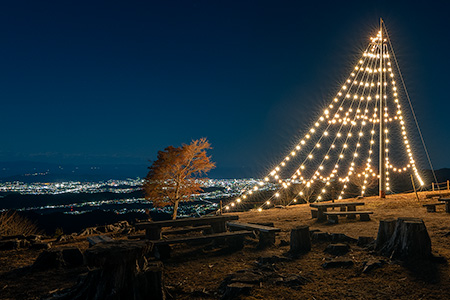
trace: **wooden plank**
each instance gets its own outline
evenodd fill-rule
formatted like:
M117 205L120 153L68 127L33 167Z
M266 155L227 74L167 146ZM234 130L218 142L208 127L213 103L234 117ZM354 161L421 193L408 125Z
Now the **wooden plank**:
M439 201L445 202L445 211L448 213L450 213L450 198L440 198Z
M315 208L325 208L338 207L357 206L361 206L366 204L363 202L344 202L338 203L340 202L336 202L334 203L312 203L311 202L310 207Z
M237 220L240 218L236 215L223 215L221 216L214 216L195 218L187 218L172 220L161 221L149 222L141 222L136 224L135 226L137 230L143 229L147 229L153 227L180 227L187 226L204 225L217 223L229 221L233 220Z
M151 242L155 245L168 245L173 244L190 242L205 241L213 240L221 238L243 237L244 236L254 236L254 232L245 230L243 231L227 232L219 233L208 235L200 236L186 237L171 239L161 240L157 240Z
M446 192L447 193L432 193L425 195L425 198L431 198L435 197L448 196L450 195L450 193Z
M272 227L255 224L244 223L238 222L227 222L228 227L241 228L241 229L252 230L256 230L262 232L280 232L281 230L282 229Z
M162 231L161 233L164 234L182 234L191 232L195 231L210 230L211 230L211 225L204 225L200 226L196 226L194 227L192 226L188 227L179 229L167 230Z
M445 205L445 202L437 202L439 203L424 204L423 203L423 207L433 206L440 205Z
M191 227L187 228L172 230L167 230L160 232L163 234L168 234L166 235L173 234L182 234L194 231L198 231L211 229L211 226L209 225L205 225L203 226ZM130 235L126 238L131 239L143 239L147 236L144 234L138 234L136 235Z
M143 239L145 238L145 234L140 234L138 235L130 235L126 237L129 239Z
M345 212L324 212L323 214L328 216L329 215L337 216L341 215L343 216L350 215L367 214L373 214L373 212L371 211L347 211Z
M99 236L95 236L87 237L87 241L88 240L90 246L93 246L99 243L113 241L113 239L107 236L101 235Z

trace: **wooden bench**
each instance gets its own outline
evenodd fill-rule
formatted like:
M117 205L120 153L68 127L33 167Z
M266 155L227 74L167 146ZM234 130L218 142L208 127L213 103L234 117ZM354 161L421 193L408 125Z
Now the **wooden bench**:
M338 217L341 216L347 216L347 218L352 215L354 219L356 215L360 215L360 220L363 221L370 221L370 219L369 215L374 213L371 211L347 211L345 212L324 212L324 215L328 217L328 222L332 224L337 224L338 222Z
M450 198L439 198L441 199L437 199L440 201L444 203L445 203L445 209L446 213L450 213Z
M178 229L163 230L161 231L161 235L170 235L183 234L191 232L202 231L209 234L212 233L212 229L210 225L204 225L202 226L197 226L195 227L191 226L185 227ZM129 239L145 239L147 235L143 234L134 234L136 235L130 235L126 237Z
M164 235L168 235L183 234L191 232L202 231L209 232L207 233L212 233L212 229L211 225L202 225L200 226L190 226L177 229L173 229L165 230L161 231L161 234Z
M200 236L185 237L168 239L152 240L155 250L155 257L159 258L164 259L170 258L170 245L174 244L194 242L207 242L211 241L224 240L228 243L229 247L235 250L238 250L243 248L245 236L249 236L254 237L254 233L252 231L244 230L243 231L223 232Z
M224 215L222 216L211 216L196 218L187 218L172 220L149 222L141 222L134 225L137 230L146 229L146 238L152 240L158 240L161 238L161 234L162 228L167 227L184 227L188 226L195 227L205 225L211 226L212 232L215 233L226 232L226 221L238 220L239 217L236 215Z
M450 196L450 193L446 192L443 192L439 193L430 193L425 195L425 198L429 198Z
M445 205L445 203L443 202L439 202L435 203L423 204L423 207L426 207L428 213L429 212L436 212L436 206L439 205Z
M206 233L211 233L213 228L209 225L204 225L202 226L197 226L195 227L191 226L185 227L178 229L162 230L161 233L163 235L170 235L183 234L191 232L199 231L203 231ZM147 235L143 234L138 234L136 235L130 235L126 238L131 239L145 239Z
M105 242L109 242L114 240L108 236L102 235L98 235L100 236L95 236L87 237L87 239L89 243L89 247L91 247L99 243Z
M317 210L311 210L312 218L317 218L319 222L320 221L325 221L326 219L326 215L324 215L328 208L340 208L340 211L356 211L356 206L362 206L366 204L363 202L331 202L333 203L327 202L321 202L319 203L312 203L311 202L310 207L315 208L317 208ZM350 218L355 218L355 216L350 216Z
M262 248L276 244L275 243L275 233L281 231L281 229L270 226L266 226L264 225L247 223L237 222L227 222L227 226L231 229L229 230L237 229L241 229L254 231L258 232L259 237L259 241L258 248Z

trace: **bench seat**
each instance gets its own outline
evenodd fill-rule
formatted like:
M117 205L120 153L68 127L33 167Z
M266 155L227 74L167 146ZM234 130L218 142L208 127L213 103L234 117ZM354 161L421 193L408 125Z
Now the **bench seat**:
M337 224L338 222L338 217L341 216L345 216L349 217L353 216L360 215L360 220L363 221L370 221L370 219L369 215L374 213L371 211L343 211L339 212L335 211L337 212L324 212L323 214L328 217L328 222L333 224Z
M443 192L439 193L432 193L425 195L425 198L430 198L439 197L446 196L450 196L450 193L446 192Z
M281 229L270 226L268 226L257 224L237 222L227 222L227 225L231 230L236 229L241 229L255 231L259 234L259 242L258 247L263 248L267 246L275 245L275 233L280 232Z
M185 237L175 238L169 239L151 240L151 242L155 245L166 245L191 242L207 241L211 241L216 239L225 238L243 237L248 236L254 236L254 233L252 231L244 230L243 231L225 232L206 235L199 236Z
M433 203L423 204L423 207L426 207L428 213L429 212L436 212L436 206L439 205L445 205L445 203L443 202L436 202L438 203Z
M162 230L161 233L163 235L170 235L183 234L191 232L200 231L204 231L208 233L212 233L212 227L209 225L204 225L200 226L192 226L181 228L165 230ZM126 238L131 239L145 239L147 235L143 234L136 234L134 235L130 235Z
M227 222L227 226L231 228L239 228L248 230L252 230L262 232L279 232L282 230L281 229L269 226L262 225L249 223L235 222Z
M254 233L252 231L244 230L243 231L225 232L211 234L207 235L199 236L186 237L166 239L153 240L149 241L154 245L154 254L156 258L162 259L166 259L170 258L170 254L171 250L170 245L175 244L195 242L201 242L218 241L221 245L225 239L229 247L236 250L242 249L244 245L244 238L247 236L254 237Z

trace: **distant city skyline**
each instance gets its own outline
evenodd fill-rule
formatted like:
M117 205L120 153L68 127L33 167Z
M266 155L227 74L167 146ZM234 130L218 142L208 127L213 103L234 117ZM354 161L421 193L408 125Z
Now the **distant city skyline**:
M305 132L342 84L371 36L375 35L380 17L385 21L435 169L450 167L450 159L444 149L450 148L450 134L446 120L450 105L446 88L450 79L450 61L447 57L450 2L379 1L375 3L322 1L320 5L298 1L246 1L223 3L207 1L153 2L139 4L77 1L53 2L17 1L2 4L0 23L2 30L0 97L2 104L0 162L30 161L59 164L131 164L143 166L143 175L158 151L170 145L177 146L205 136L214 147L209 153L218 166L211 173L213 177L262 177L285 156ZM412 145L421 169L430 169L419 139L415 139ZM414 131L414 125L411 121L407 129Z

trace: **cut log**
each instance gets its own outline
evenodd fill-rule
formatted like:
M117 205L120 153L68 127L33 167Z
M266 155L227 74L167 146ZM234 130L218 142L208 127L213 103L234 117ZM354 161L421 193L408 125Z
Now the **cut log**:
M291 230L290 239L290 253L293 254L299 254L307 252L311 250L311 241L309 231L309 226L305 225L301 226L299 226Z
M376 241L375 246L375 250L380 250L392 236L394 232L395 228L396 221L393 217L388 219L384 219L380 220L378 232Z
M431 250L431 241L424 223L423 220L415 218L398 218L396 222L394 233L391 237L380 250L381 254L392 259L399 259L405 261L415 259L428 259L432 257Z
M330 254L339 256L342 255L343 255L349 252L350 248L348 244L340 243L336 243L338 244L332 244L328 245L324 251Z
M83 265L83 255L79 248L73 247L72 248L58 249L51 249L42 251L31 267L36 270L46 270L54 268L69 267L78 267Z
M151 251L152 244L145 241L126 241L117 241L100 243L85 251L85 256L86 262L90 269L89 273L73 288L66 293L56 296L51 299L83 299L90 300L109 299L113 300L126 299L133 299L137 300L146 299L160 299L165 299L165 294L163 280L163 267L161 262L148 262L144 255Z
M374 238L373 237L361 236L358 238L357 245L357 246L364 247L365 247L370 244L374 242Z

